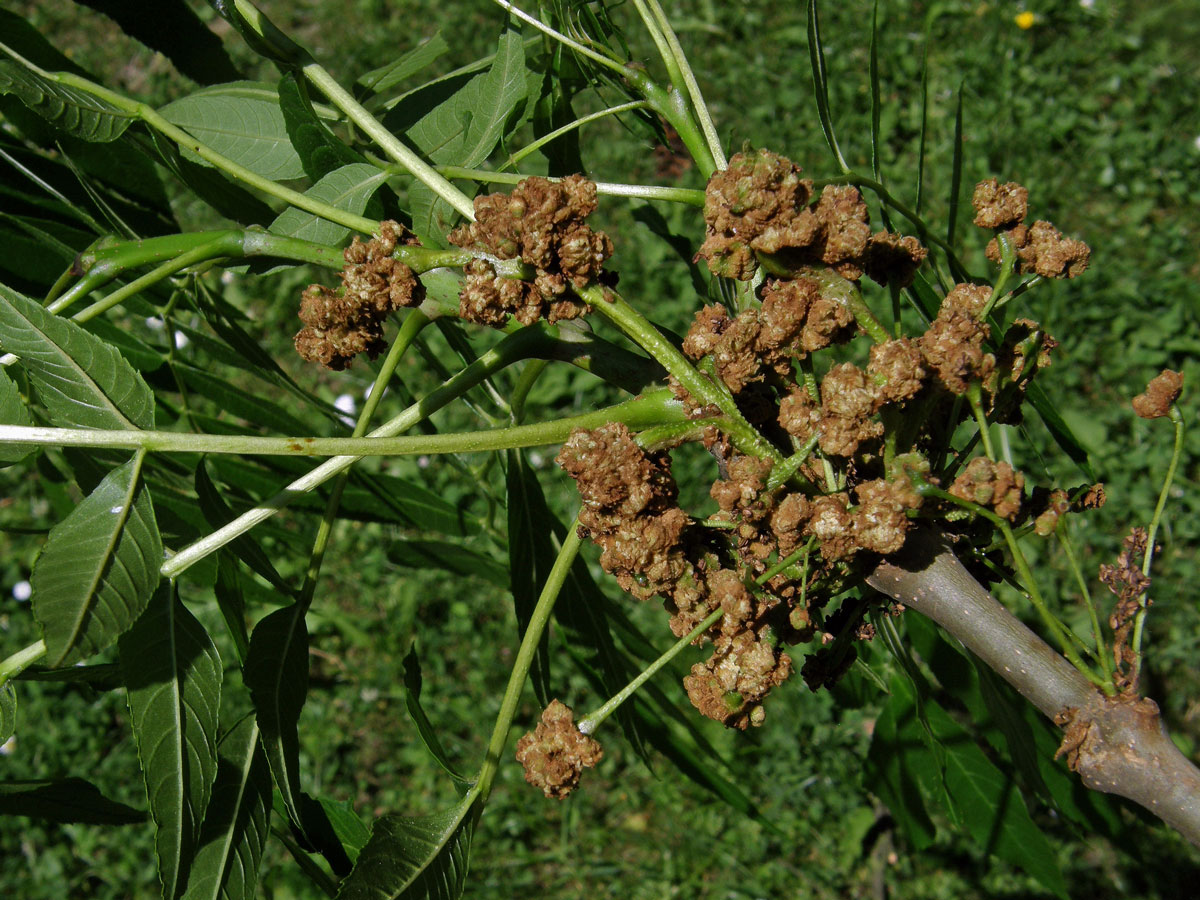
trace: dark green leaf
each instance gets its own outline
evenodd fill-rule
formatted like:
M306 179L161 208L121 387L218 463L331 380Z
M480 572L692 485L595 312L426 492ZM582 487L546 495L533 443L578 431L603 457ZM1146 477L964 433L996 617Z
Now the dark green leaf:
M56 822L104 825L129 825L146 821L146 813L105 797L94 785L77 776L57 779L0 782L0 815L16 815Z
M541 589L556 560L557 552L552 542L549 524L553 521L534 473L520 450L509 450L506 454L508 464L506 478L508 540L511 587L519 634L523 638ZM543 631L530 671L530 677L539 702L544 708L551 700L549 646L548 633Z
M962 85L960 84L957 94L953 146L953 153L947 231L947 242L953 247L956 237L957 219L960 201L963 155L963 104Z
M291 596L292 590L277 570L270 558L262 548L253 533L246 533L234 539L228 546L250 569L258 574L285 596ZM195 485L200 508L209 526L215 529L224 526L235 517L235 513L226 502L208 473L208 459L196 467Z
M363 157L332 134L327 125L319 118L312 105L307 90L306 82L295 72L289 72L280 79L278 90L280 106L291 142L298 154L309 178L316 180L344 166L365 162Z
M0 425L34 426L34 422L17 386L4 372L0 369ZM0 464L12 463L24 458L36 448L31 445L0 444Z
M921 75L921 109L914 209L916 213L920 215L923 203L925 168L928 124L928 54L929 38L927 34L923 49Z
M271 613L255 625L243 671L243 679L254 703L263 743L274 780L281 793L290 817L298 827L301 823L302 793L299 782L299 755L298 720L306 699L309 673L308 638L304 607L297 603Z
M233 181L221 171L185 158L174 144L155 133L152 137L153 143L164 165L177 176L187 188L187 204L182 200L176 201L180 213L191 213L190 205L205 204L221 215L243 225L266 224L274 218L275 214L269 206L253 194Z
M164 357L162 353L131 334L129 329L115 324L105 317L101 316L90 320L81 327L121 353L121 356L140 372L152 372L162 364Z
M165 106L159 112L171 123L185 130L211 149L262 177L274 180L290 180L304 177L305 171L299 155L291 143L277 93L273 87L254 82L233 82L228 84L205 88ZM192 156L193 161L200 162L200 158Z
M350 803L335 801L325 797L320 797L319 802L335 835L340 842L351 864L357 860L359 854L370 838L370 830L354 811Z
M117 351L76 324L48 313L38 304L0 285L0 349L17 355L34 382L54 424L62 426L110 429L152 428L154 424L154 397L141 377Z
M424 569L439 569L466 577L478 577L505 590L509 588L509 576L507 568L494 559L460 545L442 541L418 540L401 540L390 543L386 551L389 562L409 568Z
M107 691L125 687L124 680L120 673L120 665L113 663L91 665L74 665L63 668L50 668L39 666L32 666L24 671L17 677L21 680L82 684L96 691Z
M221 377L198 367L176 361L175 370L189 388L205 399L219 406L225 413L242 419L254 426L292 435L305 435L310 430L306 424L276 403L261 396L250 394Z
M62 84L24 67L13 59L0 59L0 94L12 94L48 122L76 137L92 142L110 142L121 136L136 117L78 87Z
M8 680L0 688L0 746L4 745L16 733L17 721L18 701L14 683Z
M329 172L305 192L305 196L324 202L338 209L360 215L364 213L372 197L387 181L388 173L372 165L364 163L353 163ZM342 243L350 232L349 228L291 206L271 223L269 230L274 233L332 246Z
M1027 397L1040 417L1057 444L1076 465L1088 480L1094 482L1098 479L1088 457L1088 452L1059 413L1041 385L1035 381L1027 386Z
M338 900L451 900L461 896L469 864L470 847L477 814L477 795L472 791L456 806L442 813L420 817L387 815L375 820L370 839L359 855L353 871L343 883L337 895Z
M892 679L893 692L876 720L864 775L864 786L880 797L890 810L901 832L918 852L930 845L935 838L935 829L929 815L924 786L937 784L940 778L937 759L925 745L924 729L919 726L910 683L898 676Z
M268 831L271 796L270 772L260 743L258 727L253 716L245 716L222 739L218 747L218 769L211 802L206 813L184 900L251 900L255 897L259 866Z
M449 50L449 46L438 31L416 47L404 53L391 62L362 76L356 83L362 88L373 93L383 92L429 66L438 58Z
M458 786L469 786L470 782L460 774L449 761L435 730L420 702L422 679L420 664L414 644L404 658L403 663L406 708L418 730L421 740L437 762L455 781Z
M151 816L156 825L156 849L164 899L172 900L183 892L217 773L217 736L222 674L221 662L207 632L179 600L170 584L161 586L144 614L120 642L121 668L126 681L131 721L146 786Z
M871 110L870 145L872 174L875 180L882 182L880 163L880 126L882 106L880 96L880 84L877 46L878 42L878 22L879 2L875 0L872 7L871 34L869 53L869 71Z
M170 59L180 73L201 84L209 84L230 81L238 78L238 73L219 39L183 0L155 0L152 15L148 15L146 5L140 0L78 0L83 4L104 13L117 22L125 33Z
M245 618L245 599L242 587L241 575L236 558L225 547L217 552L217 576L214 586L214 592L217 603L234 643L239 662L244 662L249 649L249 638Z
M140 476L140 458L113 470L72 512L52 529L46 544L35 565L31 579L33 590L33 613L42 626L49 665L60 666L79 661L108 646L131 627L143 613L158 581L163 552L149 493Z

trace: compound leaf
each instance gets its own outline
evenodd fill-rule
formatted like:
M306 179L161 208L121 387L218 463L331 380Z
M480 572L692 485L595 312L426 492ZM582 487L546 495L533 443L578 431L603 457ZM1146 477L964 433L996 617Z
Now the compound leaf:
M74 136L90 142L110 142L119 138L135 118L132 113L126 112L80 88L61 83L24 67L13 59L2 59L0 63L0 94L11 94L17 97L24 105L50 123Z
M353 163L336 169L326 174L304 193L307 197L327 203L335 208L362 215L374 195L386 182L389 174L372 165L363 163ZM339 245L350 232L348 228L292 206L280 214L269 227L270 232L327 245Z

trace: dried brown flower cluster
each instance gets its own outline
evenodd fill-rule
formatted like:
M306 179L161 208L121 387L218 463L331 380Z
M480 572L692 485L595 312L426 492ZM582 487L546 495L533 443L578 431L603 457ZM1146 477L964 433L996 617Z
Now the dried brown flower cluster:
M457 229L449 235L451 243L464 248L480 250L502 260L519 259L535 271L531 280L501 277L486 259L477 259L465 266L465 282L460 295L460 318L500 328L512 316L525 325L546 317L551 322L581 316L587 308L568 288L580 288L601 274L602 266L613 250L612 242L605 233L594 231L582 221L596 209L596 185L581 176L573 175L556 182L540 177L525 178L510 194L494 193L474 198L475 221Z
M1123 541L1123 549L1115 565L1101 564L1099 578L1118 598L1108 621L1114 633L1113 659L1116 666L1115 681L1123 691L1135 692L1137 687L1137 655L1134 648L1130 646L1130 638L1138 612L1150 602L1145 596L1150 584L1150 578L1142 572L1141 563L1148 549L1148 536L1145 528L1135 527Z
M1133 398L1132 405L1138 417L1149 419L1168 416L1171 407L1182 393L1183 377L1181 373L1170 370L1163 370L1160 374L1150 381L1145 392Z
M995 229L1010 241L1019 258L1021 273L1033 272L1047 278L1077 277L1086 270L1090 257L1090 248L1083 242L1065 237L1050 222L1039 220L1029 227L1023 224L1028 208L1028 190L1016 183L1000 184L995 178L977 184L973 197L976 214L974 221L977 226ZM988 245L986 252L989 259L998 264L1002 258L999 241L994 238Z
M800 168L788 159L764 149L754 153L735 153L724 171L716 173L707 184L705 208L706 238L696 257L705 259L714 274L741 280L751 279L758 264L757 253L778 256L790 268L813 265L828 267L843 277L857 282L865 273L880 283L908 284L928 252L915 239L882 231L872 234L866 205L856 187L832 184L823 189L816 203L810 206L814 187L811 180L800 178Z
M384 324L391 313L402 308L418 306L425 297L424 288L411 268L391 256L397 245L405 240L404 228L395 221L381 222L379 235L364 243L357 236L343 254L346 264L341 273L343 288L341 292L319 285L310 285L302 296L299 316L305 326L293 339L300 357L335 370L346 369L356 356L364 352L374 359L386 346L383 337Z
M583 768L593 768L603 757L603 751L598 742L578 730L574 725L572 710L557 700L552 700L543 712L534 732L525 734L517 741L516 758L524 768L526 782L541 789L547 798L564 799L578 786Z

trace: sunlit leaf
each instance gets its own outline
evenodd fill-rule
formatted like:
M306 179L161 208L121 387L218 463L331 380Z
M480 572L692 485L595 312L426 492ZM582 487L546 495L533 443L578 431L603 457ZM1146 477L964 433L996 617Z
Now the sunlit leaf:
M344 801L340 802L321 796L319 803L336 837L341 844L351 864L355 862L359 854L370 838L370 830L354 811L350 803Z
M456 807L441 813L420 817L386 815L375 820L370 839L359 855L355 867L337 894L338 900L451 900L461 897L469 864L470 849L477 810L477 794L471 791Z
M0 782L0 815L16 815L56 822L104 825L121 825L138 824L146 821L146 813L105 797L94 785L79 777L53 779Z
M301 160L307 175L313 179L319 179L337 169L350 164L366 162L362 155L337 138L315 112L309 97L306 83L297 72L289 72L281 78L278 86L279 102L289 137Z
M234 82L229 84L203 89L166 105L159 112L171 123L185 130L213 150L260 176L274 180L286 180L304 177L305 171L301 160L288 135L285 119L274 90L253 82ZM200 162L200 157L192 156L193 161Z
M48 313L38 304L0 284L0 350L16 354L29 373L54 424L62 426L113 429L152 428L154 423L154 399L149 387L118 351L74 323Z
M218 747L218 768L212 796L203 824L185 895L186 900L250 900L257 895L258 870L268 833L271 796L270 772L259 739L259 731L253 716L245 716L222 738Z
M42 627L50 666L60 666L79 661L110 645L140 618L157 584L163 552L149 493L140 476L140 459L135 459L112 471L89 495L53 528L31 575L33 612Z
M353 163L329 172L305 192L306 196L345 211L360 215L365 211L372 197L386 182L389 175L375 166L364 163ZM339 245L349 234L351 229L292 206L279 215L269 227L271 232L328 245Z
M18 701L15 686L11 680L0 686L0 746L4 745L16 732L17 724Z
M438 58L449 50L449 46L439 33L435 32L432 36L387 64L371 71L359 78L357 84L366 90L376 93L383 92L429 66Z
M182 893L198 843L201 824L211 796L217 772L217 735L222 676L221 661L206 631L177 597L171 585L165 583L156 593L144 614L120 642L121 667L126 681L132 728L144 777L151 816L156 825L156 851L164 898L171 900Z

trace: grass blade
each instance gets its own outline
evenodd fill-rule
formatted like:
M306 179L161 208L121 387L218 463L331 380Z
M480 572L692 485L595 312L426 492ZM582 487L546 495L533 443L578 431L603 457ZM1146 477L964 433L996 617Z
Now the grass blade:
M961 82L957 94L953 148L952 170L947 231L947 244L954 245L960 201L963 161L963 95Z
M928 33L923 51L921 81L921 120L919 136L918 163L917 167L914 211L919 216L922 208L928 125Z

